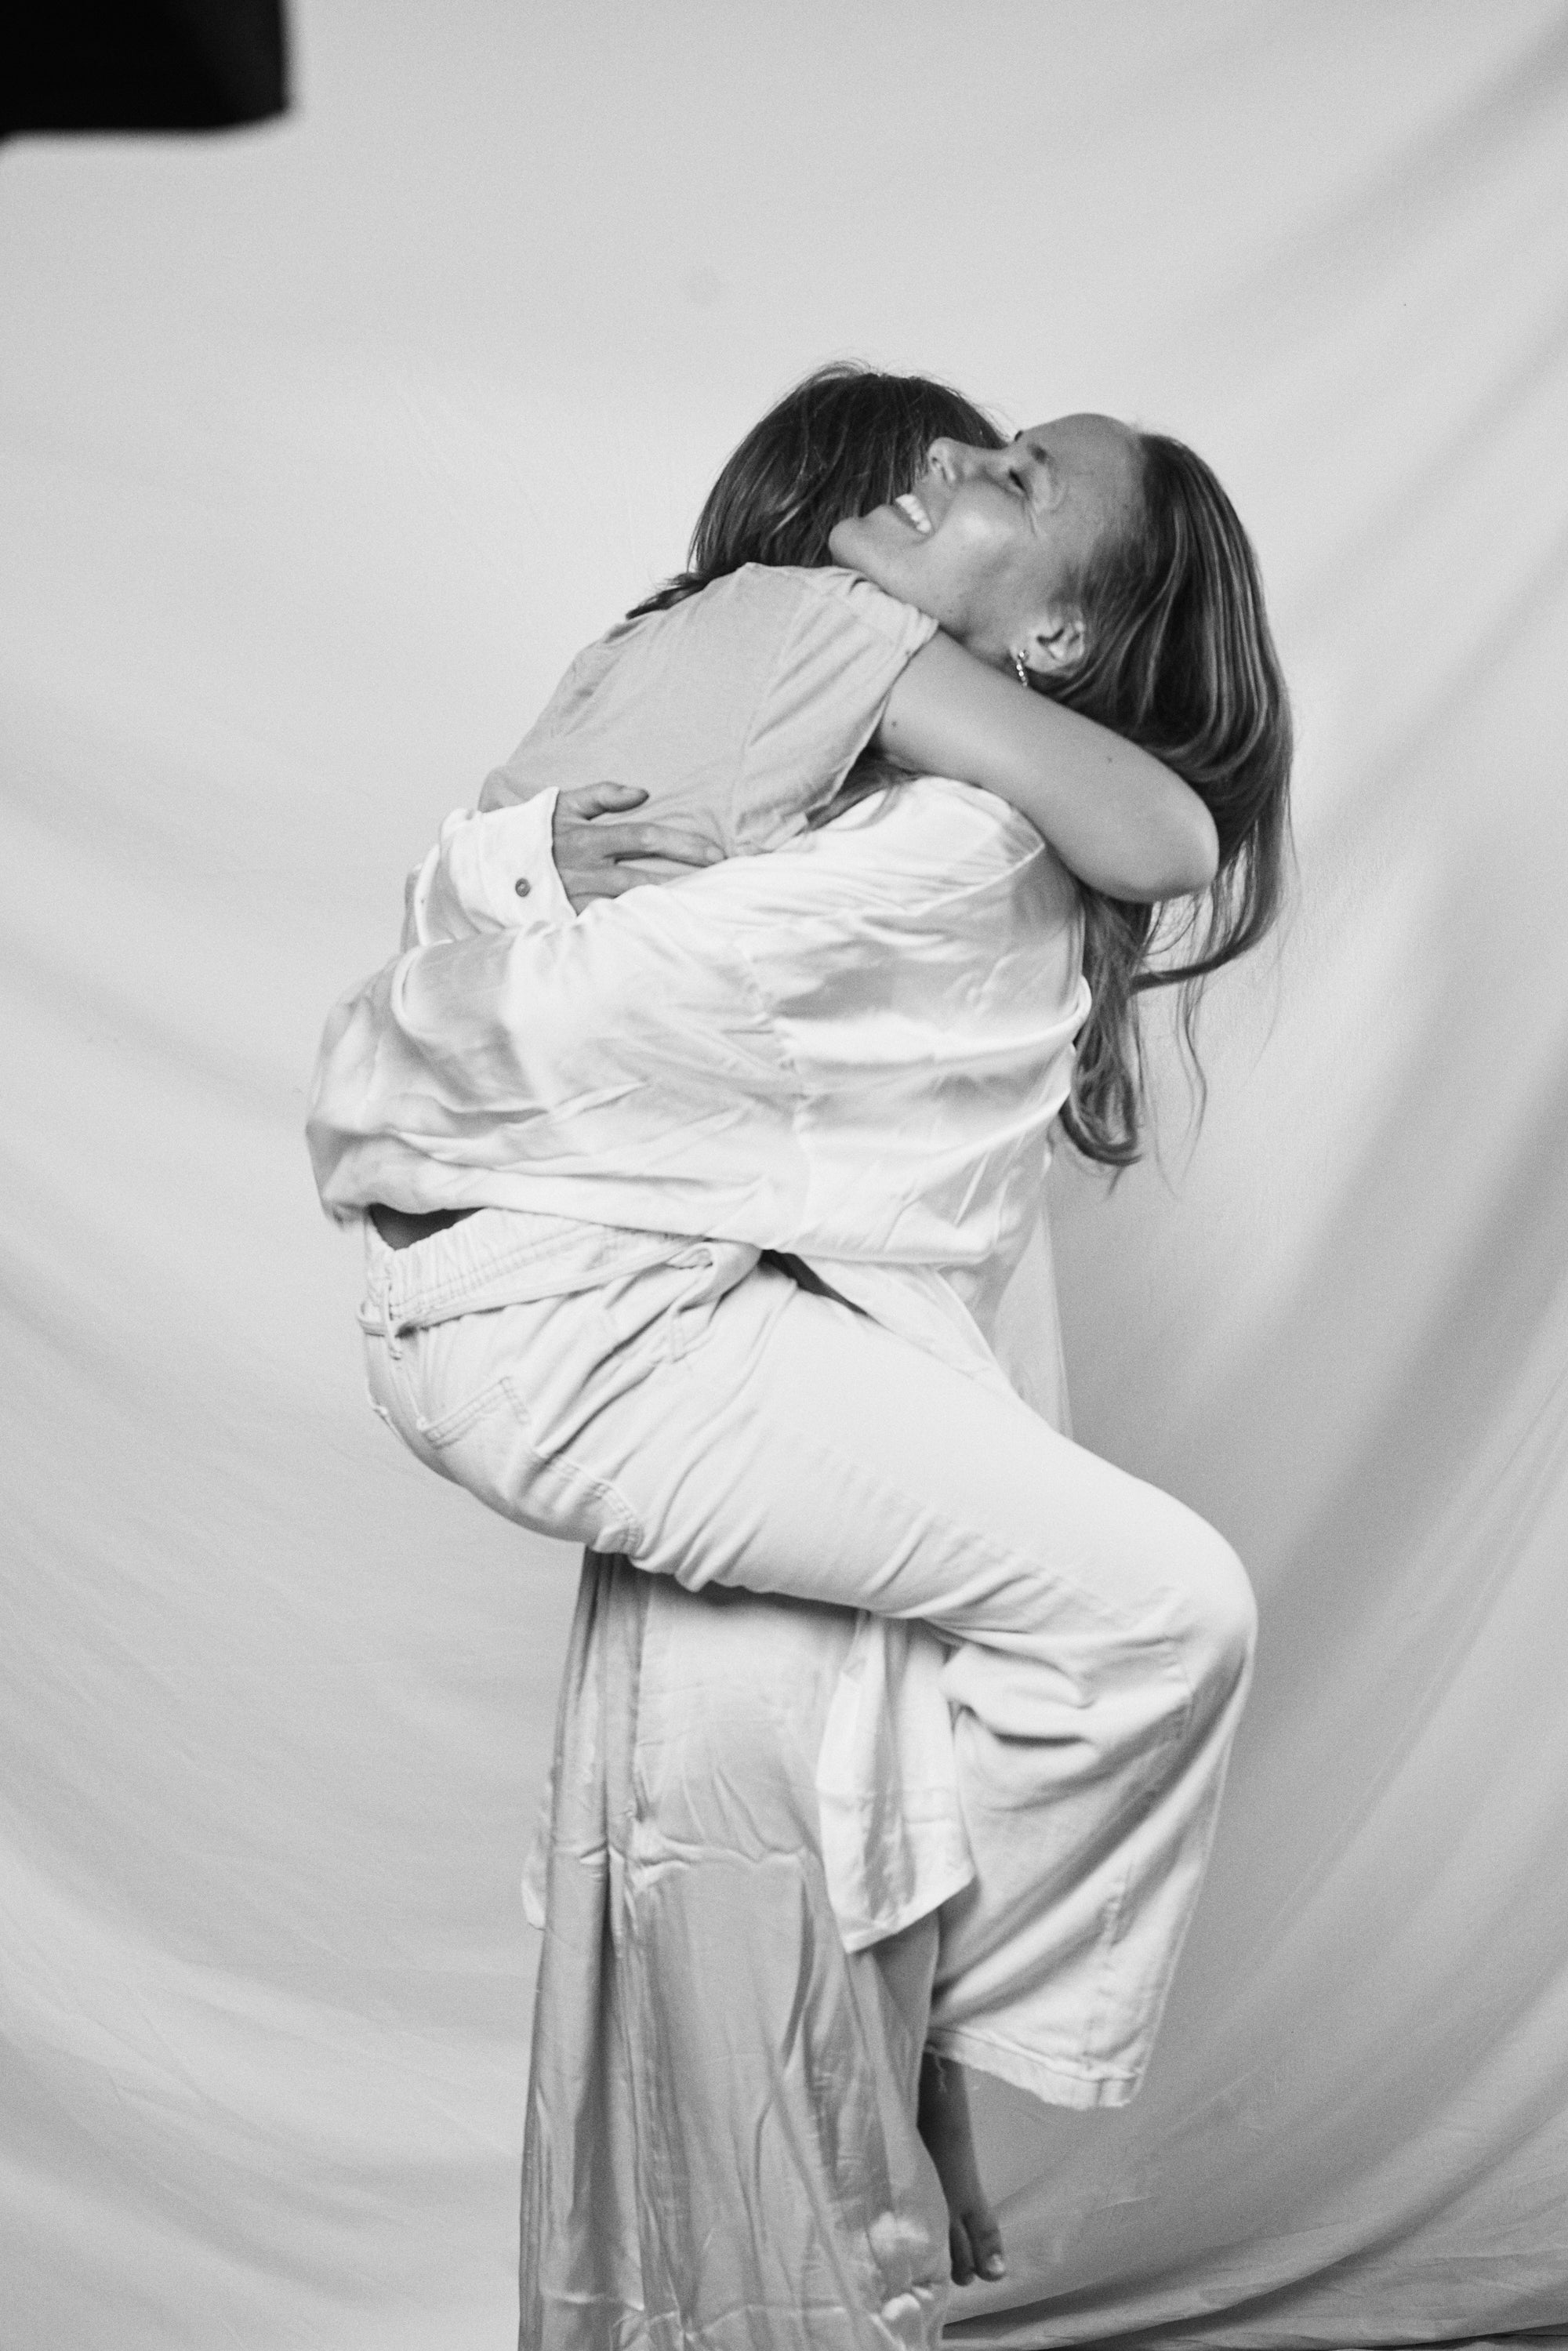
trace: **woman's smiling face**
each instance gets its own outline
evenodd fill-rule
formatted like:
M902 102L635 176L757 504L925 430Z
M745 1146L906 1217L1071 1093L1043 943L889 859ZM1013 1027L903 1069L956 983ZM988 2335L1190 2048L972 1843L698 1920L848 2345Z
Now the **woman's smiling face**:
M1076 596L1086 566L1107 536L1127 528L1137 512L1140 462L1136 434L1113 418L1081 413L1028 429L999 451L940 439L931 445L925 470L903 498L836 526L830 543L833 559L925 612L980 657L1001 664L1019 652L1030 667L1050 671L1081 656L1083 630Z

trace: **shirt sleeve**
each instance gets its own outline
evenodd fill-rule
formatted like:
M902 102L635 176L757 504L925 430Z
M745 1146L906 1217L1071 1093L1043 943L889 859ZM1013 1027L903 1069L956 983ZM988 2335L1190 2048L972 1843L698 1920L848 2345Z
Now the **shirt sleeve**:
M596 1216L596 1195L613 1202L632 1185L700 1194L716 1168L767 1200L761 1214L792 1228L805 1182L805 1158L794 1131L799 1083L743 954L685 884L594 903L568 925L495 930L409 950L342 1000L329 1018L318 1062L307 1132L322 1201L333 1215L352 1216L377 1200L395 1206L476 1205L496 1196L496 1172L533 1182L562 1178L580 1187L569 1212ZM697 882L746 872L740 865L716 868ZM601 1216L608 1223L648 1221L622 1212Z
M938 632L936 621L852 572L837 567L774 572L754 566L747 576L753 595L789 593L795 608L743 747L732 808L733 847L743 854L768 849L792 836L833 799L849 769L876 732L890 693L908 661Z
M407 883L403 950L454 942L499 931L536 930L574 921L574 911L555 866L552 843L557 792L553 788L528 800L489 811L458 810L444 820L436 843Z
M1074 897L1024 821L984 794L930 780L805 839L775 856L734 859L671 885L593 902L571 923L527 930L496 929L410 950L345 998L330 1018L319 1061L308 1129L319 1187L329 1214L352 1217L376 1200L408 1210L511 1206L624 1227L841 1256L949 1264L961 1253L980 1169L1010 1164L1061 1097L1041 1106L1082 1014Z

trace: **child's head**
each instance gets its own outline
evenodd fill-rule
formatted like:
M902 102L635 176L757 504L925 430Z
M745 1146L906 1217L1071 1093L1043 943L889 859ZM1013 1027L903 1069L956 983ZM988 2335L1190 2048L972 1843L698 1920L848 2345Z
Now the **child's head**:
M831 562L829 537L840 520L883 506L905 491L925 468L931 445L944 437L987 449L1000 447L1002 436L988 416L954 389L929 379L887 374L846 362L819 368L792 389L749 431L727 461L704 504L691 539L686 571L638 610L655 609L749 563L811 567Z

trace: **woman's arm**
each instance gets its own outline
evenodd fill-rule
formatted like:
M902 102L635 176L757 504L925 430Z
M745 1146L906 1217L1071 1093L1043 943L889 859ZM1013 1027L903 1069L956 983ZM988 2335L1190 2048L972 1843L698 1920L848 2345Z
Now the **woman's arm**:
M402 948L445 944L488 933L544 927L567 921L596 898L617 896L649 879L648 860L671 869L671 878L722 861L723 852L691 827L649 820L614 822L607 819L647 801L642 788L608 782L560 791L556 789L488 811L455 810L444 823L437 841L406 884Z
M941 633L910 659L890 692L876 739L878 747L902 766L983 786L1025 816L1064 864L1087 885L1123 899L1144 904L1206 889L1218 869L1218 841L1212 817L1194 790L1155 758L1117 735L991 667Z
M343 999L329 1020L312 1090L309 1140L324 1205L343 1216L378 1201L412 1213L486 1205L532 1208L647 1230L728 1237L826 1255L950 1265L966 1253L967 1170L1042 1137L1066 1088L1067 1048L1084 1014L1072 893L1059 868L1017 855L977 799L963 791L915 782L877 820L831 825L772 856L732 858L672 889L640 889L542 928L485 931L405 953Z

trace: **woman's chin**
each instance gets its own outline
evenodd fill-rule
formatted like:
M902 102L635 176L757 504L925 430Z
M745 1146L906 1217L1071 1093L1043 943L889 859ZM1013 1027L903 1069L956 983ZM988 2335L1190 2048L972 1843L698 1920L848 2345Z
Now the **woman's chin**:
M911 554L921 545L900 516L891 507L883 507L863 517L845 518L833 528L828 542L833 562L863 575L890 594L908 599L907 570Z
M847 568L856 568L856 548L863 530L863 518L847 517L834 526L829 536L829 550L835 563Z

